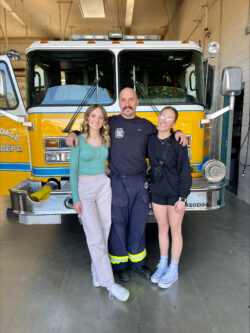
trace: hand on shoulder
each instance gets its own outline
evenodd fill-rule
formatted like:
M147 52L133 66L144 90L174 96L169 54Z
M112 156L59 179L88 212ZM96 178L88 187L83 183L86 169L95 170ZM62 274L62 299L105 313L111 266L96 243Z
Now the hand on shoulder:
M176 141L177 141L183 146L187 146L188 142L188 140L186 136L182 131L178 130L175 133L175 137Z
M76 133L72 132L70 132L66 138L66 142L67 146L71 147L78 146L78 135L77 137Z

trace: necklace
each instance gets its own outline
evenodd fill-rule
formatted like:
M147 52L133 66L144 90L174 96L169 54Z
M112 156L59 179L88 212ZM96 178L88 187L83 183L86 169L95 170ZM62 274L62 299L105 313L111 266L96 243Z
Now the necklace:
M163 146L167 141L168 141L169 137L162 139L159 138L159 140Z

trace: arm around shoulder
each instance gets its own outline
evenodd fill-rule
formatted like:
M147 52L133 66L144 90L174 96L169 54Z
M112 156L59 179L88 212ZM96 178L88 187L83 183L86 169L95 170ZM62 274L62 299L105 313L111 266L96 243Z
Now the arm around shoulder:
M72 192L73 202L76 203L80 201L78 193L78 177L79 163L79 159L80 149L78 145L77 147L70 148L70 183Z
M191 187L192 185L191 168L188 155L188 150L186 146L182 147L179 143L178 152L178 167L180 178L180 190L179 194L181 198L182 197L187 198L187 197L190 192Z
M81 133L78 131L74 131L70 132L66 138L66 142L67 146L71 147L78 146L78 138Z
M186 146L187 146L188 142L186 135L180 130L176 130L175 133L175 137L176 141L180 142L181 145Z

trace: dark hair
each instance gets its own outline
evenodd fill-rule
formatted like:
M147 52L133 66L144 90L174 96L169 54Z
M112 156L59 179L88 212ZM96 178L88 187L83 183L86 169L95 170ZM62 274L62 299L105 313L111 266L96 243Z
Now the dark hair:
M167 109L168 109L172 110L175 114L175 121L177 121L178 117L178 112L174 107L170 106L167 106L163 108L160 113Z

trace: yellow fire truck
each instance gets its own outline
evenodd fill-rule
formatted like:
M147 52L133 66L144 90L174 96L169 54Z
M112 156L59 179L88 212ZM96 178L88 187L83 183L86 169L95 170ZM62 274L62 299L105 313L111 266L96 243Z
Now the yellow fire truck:
M118 97L119 91L125 87L135 88L139 99L138 116L146 118L156 124L158 111L167 105L172 105L180 112L176 127L184 132L189 139L188 148L192 169L193 185L187 204L187 210L207 210L219 208L224 205L224 186L225 167L221 162L209 159L209 129L208 124L211 119L233 108L234 91L240 90L238 80L240 68L228 68L223 71L222 93L230 95L231 102L229 107L208 115L205 112L205 86L203 62L203 51L195 42L185 41L160 41L158 36L125 36L113 39L106 36L73 36L71 41L39 41L32 44L26 51L27 60L26 81L26 96L27 110L25 110L9 58L5 56L0 56L0 168L1 194L7 194L10 190L11 208L19 217L20 223L33 224L47 224L60 223L62 214L74 214L69 179L69 150L64 139L70 130L79 129L87 104L102 104L110 115L119 114ZM216 45L211 45L212 52Z

